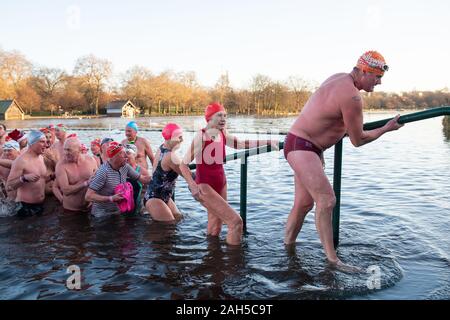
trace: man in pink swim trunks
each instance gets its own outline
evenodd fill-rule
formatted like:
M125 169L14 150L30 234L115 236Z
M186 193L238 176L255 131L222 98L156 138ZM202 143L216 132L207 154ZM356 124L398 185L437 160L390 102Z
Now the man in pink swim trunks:
M323 151L337 143L347 134L355 148L375 140L387 132L399 129L402 125L397 122L399 115L380 128L368 131L363 131L363 106L360 91L372 92L375 86L381 84L381 79L388 68L382 55L374 51L370 51L363 54L359 59L356 66L350 73L339 73L328 78L310 98L296 120L291 127L285 141L284 150L285 157L295 174L295 200L287 221L284 244L289 245L294 244L303 224L306 215L316 203L315 218L315 224L328 261L333 265L342 270L353 268L342 263L337 256L333 243L332 224L332 212L336 202L335 194L324 172L323 165Z

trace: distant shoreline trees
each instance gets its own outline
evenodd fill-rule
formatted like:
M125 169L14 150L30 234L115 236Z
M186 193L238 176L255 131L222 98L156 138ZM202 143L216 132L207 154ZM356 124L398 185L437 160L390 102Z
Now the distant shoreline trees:
M73 114L95 114L104 113L106 104L114 100L130 100L142 110L142 115L189 115L202 114L205 106L213 100L224 104L230 114L273 116L295 114L299 112L315 89L313 85L299 76L291 76L285 81L276 81L263 74L254 75L247 88L237 89L231 87L228 73L219 76L217 83L213 88L206 88L199 83L195 72L179 72L165 71L156 75L142 66L134 66L120 76L120 85L110 86L113 75L113 64L107 60L90 55L79 58L71 75L60 69L34 65L18 51L5 51L0 48L0 99L17 99L29 115L54 115L66 112ZM366 108L384 110L413 109L423 109L450 104L450 94L447 88L435 91L417 91L398 93L375 92L371 93L363 93Z

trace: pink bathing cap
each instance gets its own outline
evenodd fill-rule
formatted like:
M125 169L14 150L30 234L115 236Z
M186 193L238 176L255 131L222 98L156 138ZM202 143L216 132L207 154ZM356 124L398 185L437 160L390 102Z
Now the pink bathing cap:
M162 135L165 140L170 140L175 135L173 134L178 134L182 133L182 129L178 124L174 123L169 123L163 128L162 133Z
M211 119L214 114L218 112L224 112L225 110L225 109L221 104L217 103L213 103L209 105L208 105L205 110L205 118L207 122Z

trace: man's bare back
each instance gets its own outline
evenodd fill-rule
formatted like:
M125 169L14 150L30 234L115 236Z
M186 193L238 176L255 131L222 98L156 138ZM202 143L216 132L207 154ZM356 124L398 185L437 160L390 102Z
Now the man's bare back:
M338 142L345 134L346 130L341 109L346 103L356 96L360 96L359 90L354 86L352 77L347 73L340 73L334 75L327 79L311 97L303 109L300 115L291 127L289 131L295 135L301 137L310 141L323 150L332 146Z
M388 68L383 57L378 52L370 51L361 56L357 64L350 73L339 73L328 78L310 98L299 116L291 127L285 141L284 150L285 157L294 172L295 194L294 204L289 215L286 226L285 239L285 245L293 245L302 227L306 215L315 205L315 219L316 227L328 261L334 266L343 271L356 270L357 268L343 264L337 256L333 241L332 212L336 202L335 194L322 165L320 161L324 150L336 144L347 134L355 148L375 140L387 132L399 129L402 125L397 122L399 115L387 122L383 127L372 130L364 130L363 122L362 99L359 91L373 92L375 86L381 84L381 79Z

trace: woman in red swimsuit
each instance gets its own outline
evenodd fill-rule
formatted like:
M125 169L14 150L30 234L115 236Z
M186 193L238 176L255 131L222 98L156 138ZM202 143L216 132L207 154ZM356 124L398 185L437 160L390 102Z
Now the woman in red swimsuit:
M207 234L213 236L219 236L224 222L228 227L226 242L231 245L239 245L241 241L243 225L242 220L238 213L227 203L227 184L223 164L225 156L225 145L235 149L243 149L252 148L260 146L270 145L274 149L278 149L279 145L279 141L264 140L247 140L243 141L228 133L225 128L226 124L227 114L223 106L217 103L213 103L208 105L205 111L205 118L207 122L207 126L196 134L189 150L186 155L180 168L182 173L188 184L190 190L194 198L202 204L208 210L208 221ZM188 165L188 164L196 159L196 174L195 181L192 177Z

